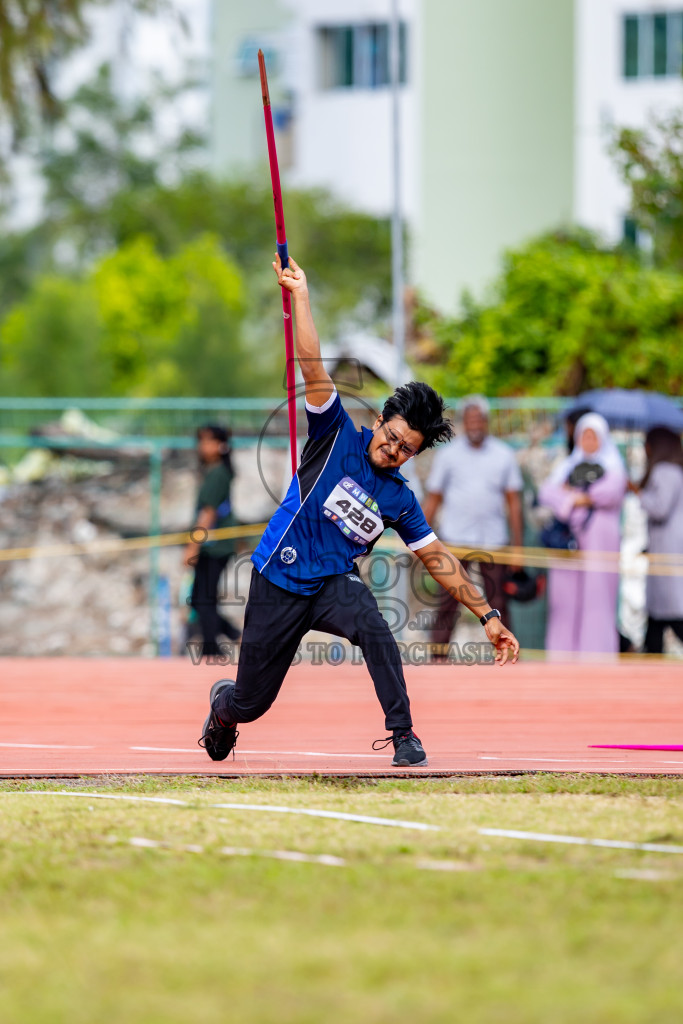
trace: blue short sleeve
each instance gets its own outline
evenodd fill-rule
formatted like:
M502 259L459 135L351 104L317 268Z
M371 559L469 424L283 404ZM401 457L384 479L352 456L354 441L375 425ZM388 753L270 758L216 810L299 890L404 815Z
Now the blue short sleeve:
M436 535L427 522L415 495L406 487L409 498L408 505L395 522L390 524L396 531L409 549L416 551L437 539Z
M306 412L308 424L308 437L315 440L320 439L335 431L339 430L349 418L343 407L336 389L326 403L320 407L315 407L306 402Z

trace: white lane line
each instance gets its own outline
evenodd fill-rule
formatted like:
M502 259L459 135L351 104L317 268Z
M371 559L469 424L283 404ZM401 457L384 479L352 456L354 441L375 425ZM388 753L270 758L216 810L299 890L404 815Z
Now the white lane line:
M453 872L462 872L477 871L481 869L478 866L464 862L448 860L440 860L420 859L415 862L415 867L420 870L442 871Z
M683 854L683 846L653 843L641 843L625 841L602 839L592 839L583 837L490 828L480 828L479 834L488 836L520 839L541 842L591 846L645 851L650 852Z
M105 794L90 792L72 791L39 790L37 791L25 790L23 792L29 795L48 796L56 796L110 800L124 800L136 802L141 802L165 804L180 806L190 806L186 801L169 798L136 796L124 794Z
M240 755L278 755L315 757L348 758L375 758L384 759L389 755L373 753L362 754L358 753L340 753L304 751L270 750L245 750L241 747L236 749L236 753ZM130 750L146 752L153 752L197 754L201 755L205 753L199 748L173 748L142 746L129 746Z
M198 754L202 754L204 753L201 748L177 748L161 747L139 746L130 746L128 749L135 751L173 753Z
M326 866L346 866L346 861L342 858L328 854L318 855L305 854L298 851L266 850L262 850L243 848L223 847L218 852L228 856L254 856L267 857L281 860L299 862L322 864Z
M644 881L667 881L675 879L680 876L671 872L665 872L648 869L626 869L624 870L618 870L614 872L615 877L624 879L628 879Z
M129 845L139 848L165 848L177 850L184 852L203 853L204 849L202 846L194 844L173 844L163 841L159 841L141 837L132 837L127 841ZM108 841L117 842L120 840L114 839Z
M425 831L430 830L440 830L439 826L396 819L388 819L379 817L359 815L347 813L272 805L262 805L231 803L221 803L211 805L212 807L224 809L262 811L280 813L288 813L307 816L325 818L409 829L413 829Z
M139 796L123 794L105 794L77 791L37 790L39 791L24 790L5 795L14 795L18 792L29 795L77 797L95 799L166 804L189 807L196 810L207 809L226 809L273 813L282 813L355 822L424 831L430 830L439 831L439 826L417 822L306 808L299 808L276 805L269 805L234 803L220 803L198 806L187 801L169 798Z
M217 853L227 856L263 857L285 861L321 864L327 866L346 866L346 860L332 855L317 855L307 854L299 851L279 850L264 850L248 848L224 847L217 849ZM174 851L197 853L201 854L207 852L204 847L194 844L176 844L165 841L159 841L141 837L133 837L121 841L137 848L152 849L168 849ZM119 842L115 838L108 841Z
M533 757L486 756L480 754L477 759L484 760L507 761L538 762L567 763L596 763L597 760L600 764L607 763L626 763L627 758L617 759L610 758L608 759L601 759L592 758L588 759L576 758L555 758L549 757L545 758Z
M199 747L193 748L177 748L161 747L139 746L131 746L127 748L133 751L150 752L174 753L195 754L202 755L206 753Z
M5 748L40 749L53 749L76 750L94 749L94 745L77 745L55 744L23 743L18 743L0 742L0 747Z

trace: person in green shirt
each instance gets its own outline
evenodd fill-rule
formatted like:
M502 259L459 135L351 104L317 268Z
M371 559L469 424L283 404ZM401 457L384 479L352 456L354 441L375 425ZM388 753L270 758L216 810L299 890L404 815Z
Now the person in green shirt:
M199 620L203 639L203 656L219 654L218 635L222 634L232 641L241 637L240 631L220 614L218 607L218 586L221 574L229 559L235 553L235 541L231 538L202 541L190 541L185 549L184 564L194 568L195 573L190 602ZM193 534L235 525L231 503L231 486L234 475L232 464L228 430L220 425L206 424L197 430L197 454L204 471L196 502L196 514Z

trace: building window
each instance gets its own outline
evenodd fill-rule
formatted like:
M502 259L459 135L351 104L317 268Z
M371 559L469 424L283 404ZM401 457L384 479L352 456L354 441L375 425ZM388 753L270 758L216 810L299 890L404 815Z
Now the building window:
M637 248L639 240L639 232L636 220L632 216L628 215L623 218L622 229L622 236L623 244L628 248Z
M623 74L626 79L659 78L680 78L683 73L683 9L679 12L663 12L623 16Z
M279 52L271 42L255 36L246 36L239 40L235 60L235 67L237 76L242 78L253 77L259 78L258 49L263 50L269 76L277 75L280 70Z
M353 25L322 27L318 29L318 46L320 61L320 82L323 89L352 88L362 88L375 89L390 85L390 26L386 23L364 23ZM399 82L404 85L407 80L407 30L405 22L399 24Z
M656 77L662 77L667 75L667 24L668 20L666 15L653 15L653 72Z
M627 78L633 78L638 76L638 48L639 26L639 18L632 16L624 18L624 76Z

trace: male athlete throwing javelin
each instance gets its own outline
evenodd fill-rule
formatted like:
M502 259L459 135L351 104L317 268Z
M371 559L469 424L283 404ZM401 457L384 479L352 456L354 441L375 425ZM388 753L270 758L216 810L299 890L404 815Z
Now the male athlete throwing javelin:
M254 562L236 681L221 680L210 688L210 710L199 742L213 760L224 760L235 746L238 724L256 720L272 706L304 635L312 628L343 637L361 649L385 715L385 724L394 748L393 766L426 766L426 753L413 730L410 706L398 646L372 595L359 576L354 560L367 552L386 527L393 527L407 546L416 553L435 580L479 616L500 664L518 659L519 643L501 623L500 616L479 594L457 559L442 545L426 521L415 496L399 474L399 468L418 453L452 437L452 426L444 417L443 399L427 384L414 382L398 388L385 404L373 427L357 432L323 366L318 336L312 317L305 274L290 257L290 268L282 269L279 258L273 264L280 286L290 291L296 326L297 357L305 383L308 437L299 466L283 502L270 521L252 558Z

